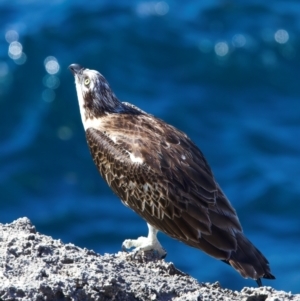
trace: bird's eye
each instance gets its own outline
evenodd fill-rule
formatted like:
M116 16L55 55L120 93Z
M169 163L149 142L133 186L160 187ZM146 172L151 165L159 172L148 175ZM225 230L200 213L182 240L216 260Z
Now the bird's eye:
M91 79L87 78L84 80L84 85L87 86L90 84L90 80Z

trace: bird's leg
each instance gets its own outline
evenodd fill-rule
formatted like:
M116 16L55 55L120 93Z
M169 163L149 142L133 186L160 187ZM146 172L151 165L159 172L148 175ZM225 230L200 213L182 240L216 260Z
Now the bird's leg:
M128 239L123 242L122 247L123 250L127 250L135 247L134 252L137 253L144 251L153 250L158 253L158 254L160 258L164 258L167 254L165 250L161 245L158 240L157 237L158 230L153 227L149 224L147 223L149 231L148 233L148 237L139 237L138 239L134 240Z

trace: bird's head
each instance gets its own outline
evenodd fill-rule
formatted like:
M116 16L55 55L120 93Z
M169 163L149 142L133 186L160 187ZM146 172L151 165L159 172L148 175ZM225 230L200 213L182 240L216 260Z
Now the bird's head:
M123 108L123 105L116 97L112 91L108 83L104 77L97 71L84 68L77 64L73 64L69 66L69 67L75 78L75 82L81 115L83 121L89 119L99 118L105 114L122 112Z

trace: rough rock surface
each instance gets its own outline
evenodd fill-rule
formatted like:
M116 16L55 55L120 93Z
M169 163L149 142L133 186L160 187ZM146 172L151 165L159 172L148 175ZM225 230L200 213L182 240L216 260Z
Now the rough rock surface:
M35 228L27 218L21 218L10 224L0 224L0 301L9 300L107 300L165 300L190 300L247 300L251 301L300 300L300 295L294 295L281 291L275 291L271 287L253 288L245 288L240 292L222 289L218 283L210 284L199 283L194 279L176 269L172 263L168 263L162 260L156 260L153 251L142 256L125 253L99 255L93 251L79 248L72 244L64 244L59 240L55 240L50 237L38 233Z

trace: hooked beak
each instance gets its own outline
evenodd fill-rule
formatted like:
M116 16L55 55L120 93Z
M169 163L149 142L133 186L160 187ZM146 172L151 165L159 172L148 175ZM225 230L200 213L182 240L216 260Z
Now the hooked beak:
M69 67L70 70L74 76L79 74L84 68L78 64L71 64Z

